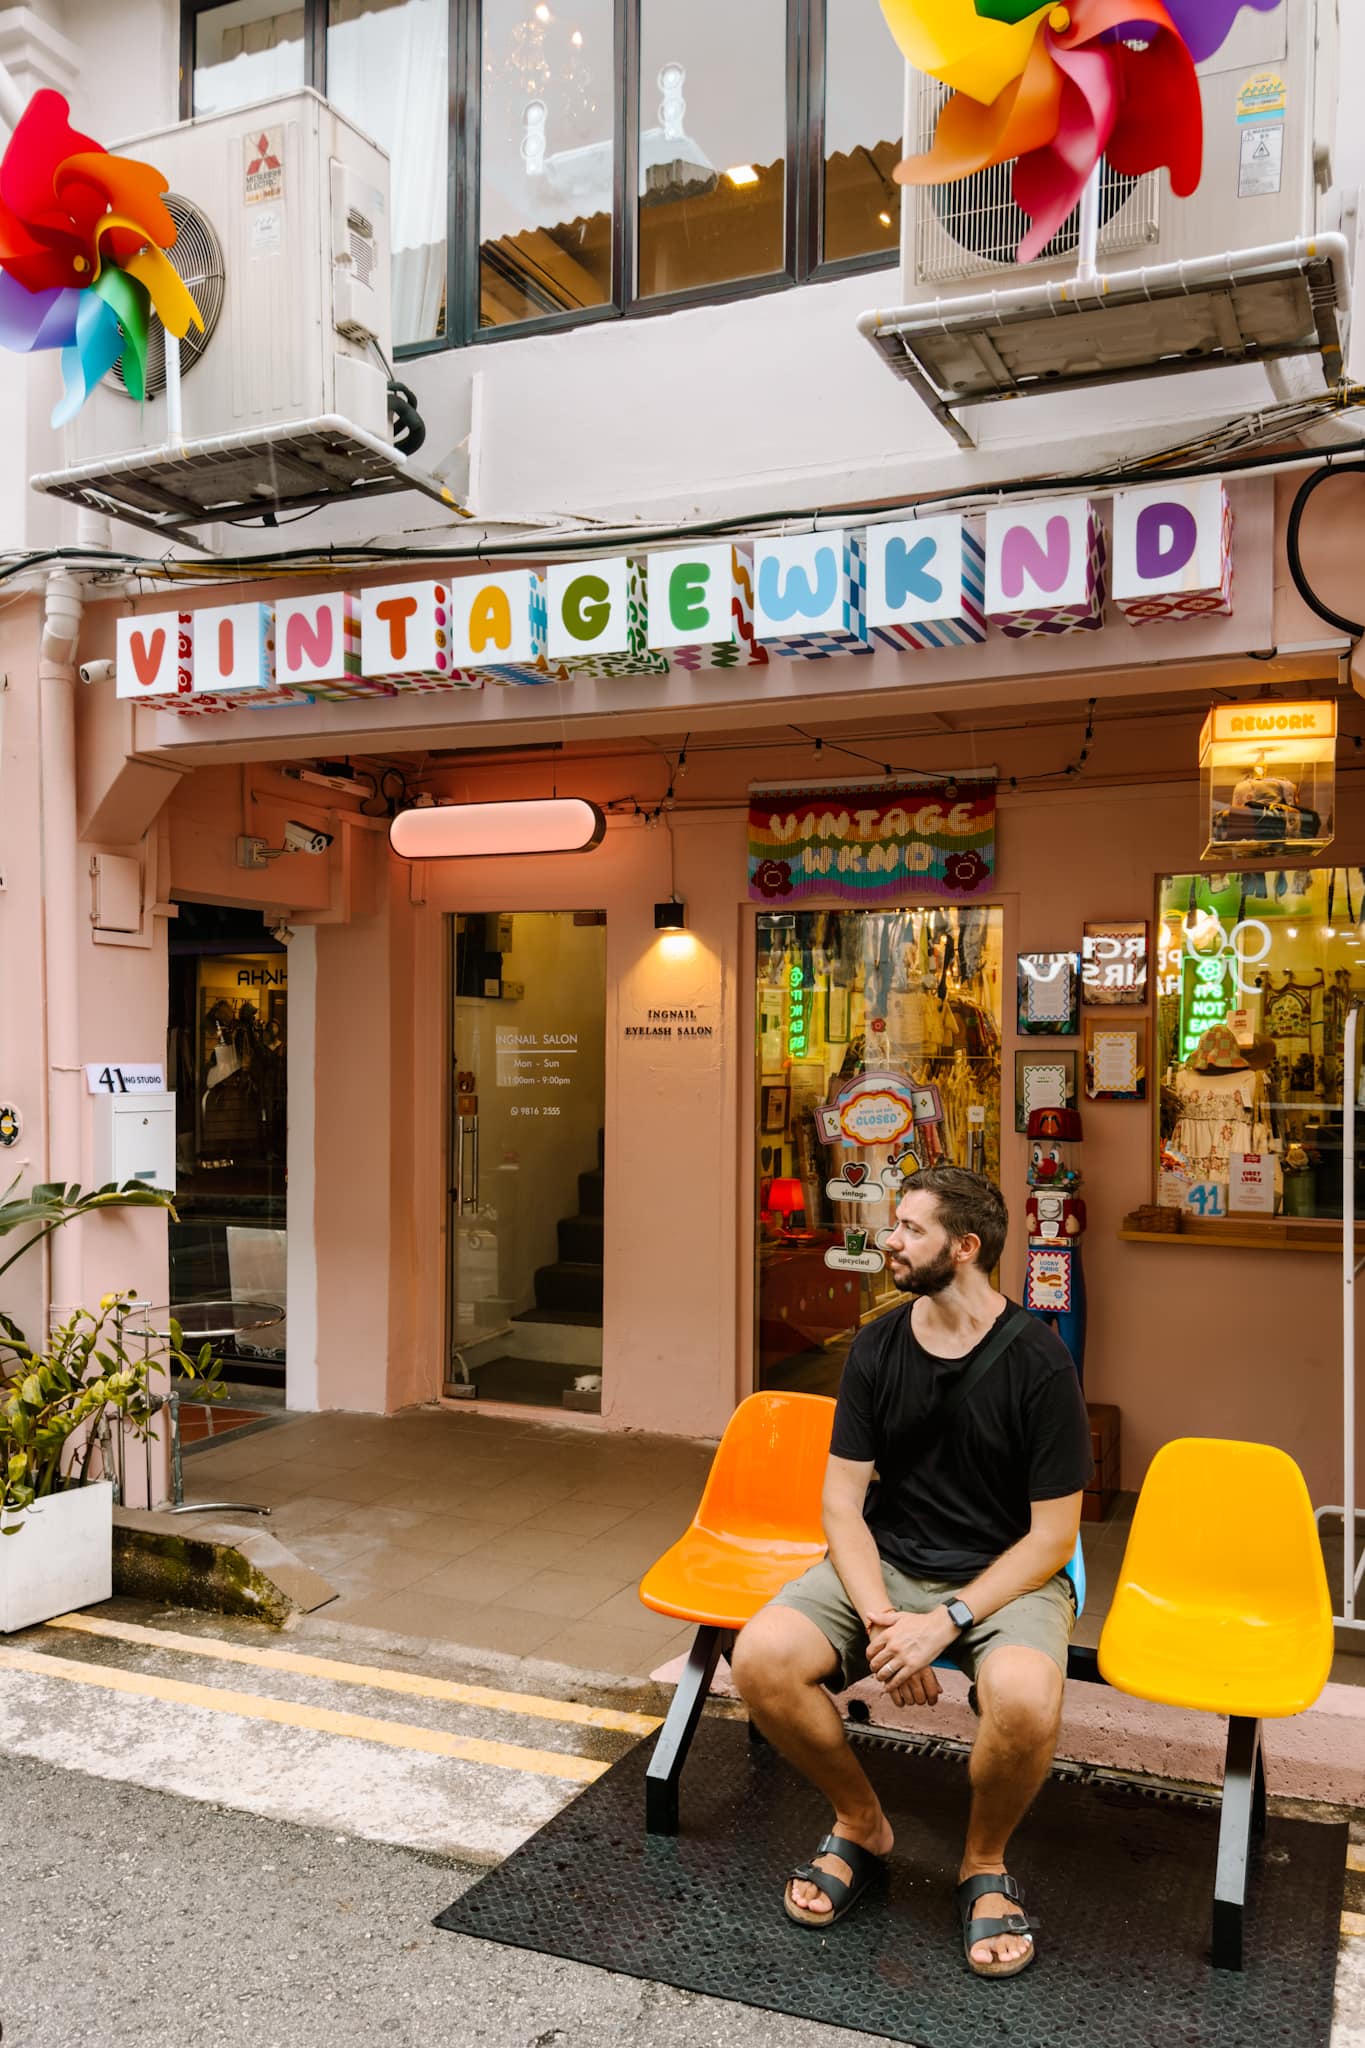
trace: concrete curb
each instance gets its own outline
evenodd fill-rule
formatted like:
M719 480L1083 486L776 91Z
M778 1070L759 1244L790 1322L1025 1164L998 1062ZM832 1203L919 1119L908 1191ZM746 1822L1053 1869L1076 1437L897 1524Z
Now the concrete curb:
M194 1519L164 1513L115 1508L114 1517L113 1584L117 1594L183 1607L244 1616L280 1627L295 1613L311 1612L337 1597L335 1589L267 1532L228 1520Z

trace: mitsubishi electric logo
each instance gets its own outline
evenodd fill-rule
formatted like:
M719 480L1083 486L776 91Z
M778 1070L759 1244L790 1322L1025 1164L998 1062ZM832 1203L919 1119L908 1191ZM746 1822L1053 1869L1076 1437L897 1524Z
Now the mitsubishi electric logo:
M244 202L249 205L281 199L283 190L282 137L280 131L267 130L260 131L254 141L245 139Z

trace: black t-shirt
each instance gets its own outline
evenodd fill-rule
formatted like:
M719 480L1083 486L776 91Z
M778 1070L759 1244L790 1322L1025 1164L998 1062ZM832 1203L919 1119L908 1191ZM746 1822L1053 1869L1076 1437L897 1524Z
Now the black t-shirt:
M1032 1501L1062 1498L1085 1489L1093 1472L1086 1407L1072 1358L1052 1328L1032 1316L941 1431L925 1431L925 1424L999 1324L961 1358L941 1358L925 1350L913 1335L909 1303L861 1330L851 1347L840 1386L830 1452L838 1457L877 1466L864 1511L882 1557L915 1577L966 1583L1029 1532ZM1003 1316L1015 1314L1016 1304L1007 1303Z

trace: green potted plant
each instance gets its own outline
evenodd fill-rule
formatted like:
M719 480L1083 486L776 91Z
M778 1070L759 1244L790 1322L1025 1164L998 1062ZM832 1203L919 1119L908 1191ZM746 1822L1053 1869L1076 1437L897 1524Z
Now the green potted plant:
M43 1345L33 1345L12 1318L0 1310L0 1634L109 1597L112 1589L112 1505L111 1427L144 1439L154 1423L156 1376L170 1370L200 1382L210 1394L218 1371L207 1345L193 1359L184 1349L179 1325L171 1321L169 1341L143 1334L139 1300L132 1290L106 1295L96 1311L77 1310L56 1327ZM0 1236L34 1225L25 1242L0 1265L0 1277L51 1232L77 1217L113 1207L159 1207L175 1215L169 1196L139 1185L89 1191L55 1184L38 1187L25 1199L0 1201Z

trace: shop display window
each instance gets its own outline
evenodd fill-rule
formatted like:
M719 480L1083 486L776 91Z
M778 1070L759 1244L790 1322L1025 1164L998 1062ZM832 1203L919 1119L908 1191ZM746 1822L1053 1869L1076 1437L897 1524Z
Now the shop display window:
M1351 1001L1365 994L1365 870L1354 868L1256 868L1165 877L1160 883L1156 1058L1159 1104L1155 1169L1157 1203L1210 1221L1248 1222L1259 1215L1331 1219L1343 1214L1342 1116L1345 1087L1360 1093L1360 1075L1344 1073L1345 1022ZM1357 1204L1365 1196L1357 1165Z
M1235 859L1283 853L1303 859L1320 853L1333 839L1337 708L1332 702L1266 700L1253 703L1223 703L1210 710L1201 735L1200 758L1207 831L1206 860Z
M755 1197L757 1221L758 1386L833 1393L857 1329L898 1302L881 1243L892 1224L901 1175L915 1165L947 1160L999 1178L1003 928L1000 910L980 904L931 908L760 913L757 932Z

